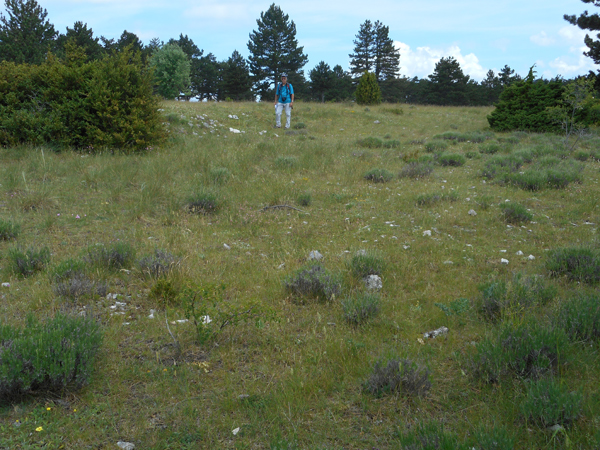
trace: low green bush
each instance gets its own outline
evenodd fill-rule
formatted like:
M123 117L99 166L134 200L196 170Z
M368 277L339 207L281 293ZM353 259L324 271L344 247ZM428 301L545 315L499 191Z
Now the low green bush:
M399 435L399 441L403 450L473 450L471 447L460 441L456 435L445 430L442 424L435 422L428 422L426 423L419 423L409 431Z
M402 147L400 141L396 140L384 140L382 146L383 148L394 149Z
M381 139L374 137L368 137L357 140L357 145L360 147L373 149L374 148L379 148L383 147L383 142Z
M528 382L526 395L520 406L521 413L525 420L535 424L542 428L547 428L555 425L568 426L578 419L582 414L582 405L583 401L581 393L571 391L562 383L552 378L547 378Z
M187 198L186 203L186 208L190 213L207 215L216 213L220 209L221 205L219 199L213 191L202 189Z
M311 205L312 201L312 196L310 192L303 192L305 193L300 193L297 198L297 205L302 206L306 207Z
M343 316L348 323L353 326L361 326L367 323L369 320L377 315L379 311L379 296L375 293L371 293L367 292L354 294L342 300L341 305L342 303Z
M491 322L495 322L500 320L507 314L511 315L520 314L526 309L534 306L545 305L555 298L557 291L556 287L549 283L541 276L537 275L524 277L521 273L516 273L510 282L500 281L495 281L486 283L479 286L480 296L477 302L480 314L487 320Z
M304 129L306 128L306 124L302 122L297 122L299 123L295 123L292 127L295 129Z
M434 153L441 152L445 151L448 147L448 145L445 141L441 140L432 140L434 141L427 142L425 145L425 150L428 152Z
M471 362L473 377L488 383L495 383L508 376L515 376L527 379L537 379L543 376L555 374L559 364L567 353L568 338L562 330L550 326L534 319L528 321L503 323L488 336L476 345L476 350Z
M66 391L76 390L90 381L97 352L101 344L102 336L98 323L91 318L79 316L75 317L58 315L44 323L39 323L33 316L29 316L25 327L21 329L0 323L0 403L4 404L20 400L25 395L32 393L45 393L62 394Z
M85 262L81 260L68 259L62 262L51 271L50 278L53 292L60 297L76 300L85 297L95 297L93 296L106 297L108 288L105 282L96 282L86 275L87 266Z
M20 231L20 225L19 225L7 220L0 219L0 240L8 240L15 239L18 235Z
M553 324L557 327L563 329L572 341L590 342L600 339L600 294L579 294L561 302L553 316Z
M369 181L377 183L383 183L391 181L394 177L393 173L385 169L375 168L370 170L364 174L364 178Z
M371 394L377 397L396 393L400 393L411 396L426 396L431 387L430 372L427 368L408 359L392 359L385 363L379 361L375 363L372 374L364 384L364 389Z
M94 267L111 271L118 271L122 269L127 269L131 268L135 260L135 250L129 243L119 241L108 244L97 244L90 246L84 251L82 259L86 263Z
M568 280L594 284L600 282L600 253L598 250L584 247L570 247L558 249L551 251L547 258L546 267L551 276L566 276Z
M348 264L349 269L355 277L362 279L370 275L381 275L385 267L385 261L378 255L371 252L361 251L352 257Z
M531 221L533 219L533 215L528 211L526 207L518 203L512 202L506 202L500 204L500 208L503 219L506 223L517 225Z
M590 157L590 153L585 151L579 151L574 154L574 159L583 162L587 161Z
M426 177L432 173L434 169L432 162L420 162L411 162L407 164L402 168L398 174L398 178L412 178L414 179Z
M483 145L479 146L479 151L481 154L485 154L492 155L501 151L504 148L498 143L490 143Z
M418 196L415 203L419 206L431 206L437 203L442 202L454 202L458 200L458 194L454 192L448 193L450 194L441 193L423 194Z
M38 249L31 247L24 251L21 247L13 247L7 251L7 258L9 262L9 268L14 273L21 276L26 277L30 276L45 269L50 261L50 250L46 247Z
M136 261L136 265L139 271L144 275L156 279L168 275L180 261L180 258L176 257L169 252L165 250L156 249L152 254L144 256Z
M438 158L438 163L443 166L451 166L456 167L464 165L466 161L466 159L463 155L459 154L455 154L441 153Z
M341 286L338 280L319 264L311 264L300 269L285 280L285 284L286 290L296 297L302 298L306 297L314 299L318 301L328 301L338 297L341 291Z

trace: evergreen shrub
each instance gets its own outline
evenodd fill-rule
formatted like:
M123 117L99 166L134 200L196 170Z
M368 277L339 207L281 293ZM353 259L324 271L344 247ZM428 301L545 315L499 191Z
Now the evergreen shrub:
M383 183L391 181L394 177L394 174L386 169L375 168L370 170L364 174L364 178L369 181L376 183Z
M20 225L14 223L8 220L0 219L0 240L8 240L15 239L18 235L20 231Z
M565 331L572 341L585 342L594 341L600 339L600 294L595 293L593 294L579 294L561 302L553 317L553 324Z
M385 267L385 263L383 259L375 253L364 252L360 252L352 257L348 264L350 270L355 277L362 279L371 275L381 275Z
M520 406L522 416L528 421L534 423L542 428L547 428L554 425L569 426L582 415L582 395L578 392L571 392L566 385L552 378L533 381L528 383L526 395Z
M207 215L216 213L220 207L220 202L216 194L211 191L202 189L188 197L186 204L186 208L190 213Z
M518 203L512 202L505 203L500 203L500 208L504 221L510 224L519 225L525 222L528 222L532 220L533 216L527 209L526 207Z
M495 383L507 376L514 376L526 379L538 379L543 376L555 374L561 361L567 353L568 338L562 330L547 325L537 320L530 320L517 322L504 322L488 336L476 345L476 350L471 362L474 377L488 383Z
M343 316L348 323L353 326L360 326L365 324L368 320L377 315L379 311L379 294L366 292L354 294L342 300L341 305L342 303Z
M24 328L20 329L0 323L0 403L8 403L18 400L26 394L42 392L48 392L61 394L68 390L75 390L86 384L92 375L94 362L102 340L101 332L97 322L87 317L58 315L44 323L40 323L30 314Z
M600 282L600 253L598 250L584 247L569 247L554 250L550 253L547 260L546 267L551 276L566 276L569 280L593 284Z
M60 297L72 299L79 299L83 297L88 297L96 296L105 297L108 289L106 283L93 281L86 273L86 263L81 260L68 259L62 262L51 271L50 278L53 292Z
M299 194L297 198L297 205L302 206L306 207L311 205L312 201L312 197L310 192L305 192L300 194Z
M461 154L457 154L441 153L438 158L438 163L443 166L449 166L456 167L464 165L467 159Z
M374 73L365 72L360 79L355 94L357 104L362 105L373 105L380 104L382 100L382 96L380 88Z
M368 148L379 148L383 147L383 142L380 138L372 137L365 137L367 138L358 139L357 141L357 145L361 147Z
M139 54L128 50L98 60L86 61L81 49L72 48L64 62L51 55L40 65L14 64L7 61L0 63L0 146L14 146L22 144L47 145L56 148L74 148L92 151L104 148L114 148L132 151L142 151L163 141L165 136L157 97L153 94L152 75L143 65Z
M137 269L144 275L156 279L168 275L180 261L180 257L179 259L166 250L157 249L151 254L143 257L136 261Z
M322 301L328 301L333 299L340 294L341 288L340 284L337 279L333 276L324 268L318 264L311 264L300 269L285 280L285 286L288 292L298 297L306 297Z
M365 390L377 397L396 393L400 393L411 396L426 396L431 387L430 372L427 368L408 359L391 359L385 364L380 361L376 362L371 375L364 385Z
M14 247L9 249L7 254L10 268L15 273L24 277L27 277L45 269L50 260L50 250L46 247L38 249L31 247L24 251L21 247Z
M441 140L434 140L425 144L425 149L427 152L431 152L433 153L437 152L441 152L447 149L448 145L445 141Z
M119 241L109 244L97 244L89 246L83 253L83 261L97 268L113 271L118 271L122 269L129 269L133 264L135 260L135 249L128 243Z

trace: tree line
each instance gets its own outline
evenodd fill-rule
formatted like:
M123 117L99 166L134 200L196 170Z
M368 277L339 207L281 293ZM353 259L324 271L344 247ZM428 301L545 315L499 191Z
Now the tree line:
M80 47L88 60L99 60L107 55L121 52L128 49L140 55L140 62L154 68L157 93L166 98L222 100L235 100L272 99L281 72L286 72L298 99L314 101L341 101L353 99L359 79L365 72L373 73L380 90L382 101L442 105L490 105L496 103L505 87L522 79L507 65L498 74L491 70L480 83L464 73L458 61L452 57L443 57L437 62L433 73L425 78L411 78L400 76L401 55L389 35L389 28L380 22L364 21L355 37L353 53L349 54L349 72L338 65L333 67L321 60L305 77L304 68L308 60L303 47L298 45L295 23L274 3L257 20L257 28L250 33L247 47L250 55L247 60L236 49L227 60L218 61L214 54L204 52L186 35L169 39L166 43L157 38L153 39L146 46L135 34L125 30L118 39L95 37L93 31L79 20L63 34L58 32L47 18L47 12L34 0L5 0L6 16L0 14L0 60L22 64L40 64L46 59L49 51L59 58L66 58L68 45ZM594 26L596 15L588 16L586 11L585 17L565 16L566 21L583 26ZM590 47L590 56L595 57L599 44L588 36L585 43Z

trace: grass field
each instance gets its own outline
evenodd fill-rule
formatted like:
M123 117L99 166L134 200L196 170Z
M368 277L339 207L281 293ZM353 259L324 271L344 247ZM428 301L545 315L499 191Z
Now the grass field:
M118 441L131 442L139 449L457 449L600 449L600 301L599 204L600 138L593 132L570 150L557 135L490 132L486 118L488 108L297 103L292 114L292 130L275 129L272 104L167 102L163 106L169 143L141 154L61 152L29 147L0 149L0 238L0 293L2 326L25 327L29 313L43 321L60 313L95 317L104 336L90 381L81 390L35 391L0 406L0 449L116 448ZM49 248L49 261L31 273L18 272L16 253ZM66 285L59 282L69 260L85 274ZM379 273L383 289L367 292L363 276ZM423 334L444 326L449 331L433 339ZM318 251L324 258L308 262L310 251ZM587 313L575 312L583 300L590 305Z

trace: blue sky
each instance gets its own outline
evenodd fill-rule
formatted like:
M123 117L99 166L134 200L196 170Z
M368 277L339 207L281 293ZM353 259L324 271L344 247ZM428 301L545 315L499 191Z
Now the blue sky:
M353 50L353 41L364 20L379 21L390 28L390 36L401 51L401 75L424 77L433 72L435 64L442 57L454 56L460 63L464 72L479 82L490 68L497 71L507 64L524 76L531 65L536 64L538 75L550 78L559 74L567 78L598 69L589 58L583 56L585 32L565 21L563 14L580 14L587 8L590 13L599 12L595 7L577 0L505 0L497 2L477 0L465 0L416 2L412 0L377 0L369 2L362 0L313 0L276 2L296 25L298 42L310 60L304 68L306 73L321 61L348 69L349 55ZM61 33L78 21L86 22L96 35L117 39L125 29L136 34L146 43L155 36L164 41L182 34L189 36L206 53L211 52L220 60L227 59L235 49L248 57L247 43L251 32L257 29L256 21L272 2L266 1L212 0L38 0L40 5L48 11L48 18Z

